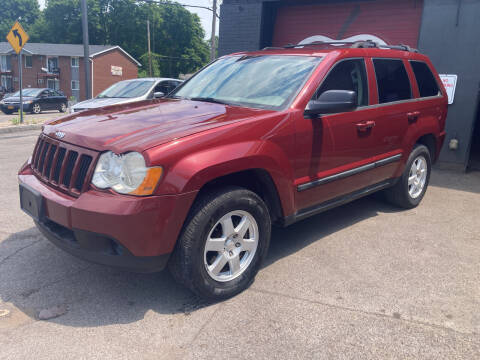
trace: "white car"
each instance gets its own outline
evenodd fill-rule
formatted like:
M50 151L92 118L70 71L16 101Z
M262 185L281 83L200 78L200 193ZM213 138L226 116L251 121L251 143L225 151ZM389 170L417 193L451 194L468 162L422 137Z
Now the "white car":
M71 107L71 112L76 112L91 109L104 107L110 105L128 103L143 100L163 97L175 89L178 85L182 84L182 80L167 78L140 78L138 79L134 79L121 81L114 84L102 92L94 98L80 102Z

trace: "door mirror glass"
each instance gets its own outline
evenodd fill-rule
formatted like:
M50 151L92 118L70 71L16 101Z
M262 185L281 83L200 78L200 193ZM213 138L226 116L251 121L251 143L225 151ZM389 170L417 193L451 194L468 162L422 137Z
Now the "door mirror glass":
M314 115L337 113L349 111L354 110L357 106L357 94L355 91L345 90L329 90L324 92L315 100L311 100L307 105L305 112L306 115Z
M154 93L154 98L161 98L165 96L165 93L160 91L158 91Z

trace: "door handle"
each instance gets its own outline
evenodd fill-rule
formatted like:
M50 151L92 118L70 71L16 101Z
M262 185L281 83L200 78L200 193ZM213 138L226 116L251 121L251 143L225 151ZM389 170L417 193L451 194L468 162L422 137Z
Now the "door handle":
M364 121L356 124L358 131L366 131L372 128L376 125L375 121L369 120L371 121Z
M411 123L415 123L417 121L420 114L419 110L414 112L411 112L407 113L408 122Z

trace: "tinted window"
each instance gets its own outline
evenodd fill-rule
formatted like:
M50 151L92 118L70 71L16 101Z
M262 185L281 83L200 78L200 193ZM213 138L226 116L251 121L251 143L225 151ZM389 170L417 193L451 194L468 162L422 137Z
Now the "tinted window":
M337 64L329 73L316 94L316 99L324 92L328 90L349 90L357 92L357 106L368 105L368 85L365 67L364 60L360 59L353 59L351 60L345 60Z
M421 97L435 96L439 94L439 89L436 81L432 73L426 63L418 61L411 61L410 63L414 72L417 83Z
M164 81L156 85L154 92L161 92L165 94L166 96L171 90L171 89L168 81Z
M411 89L409 79L402 60L390 59L374 59L373 61L376 75L379 98L379 103L385 103L403 100L411 98Z

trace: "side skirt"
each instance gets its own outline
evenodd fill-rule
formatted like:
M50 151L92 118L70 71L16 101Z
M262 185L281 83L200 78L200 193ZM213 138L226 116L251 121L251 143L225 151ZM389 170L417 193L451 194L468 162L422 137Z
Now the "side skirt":
M390 179L367 187L345 195L332 199L314 206L302 209L293 214L289 216L285 217L282 225L287 226L312 216L345 204L371 194L380 190L393 186L399 179Z

